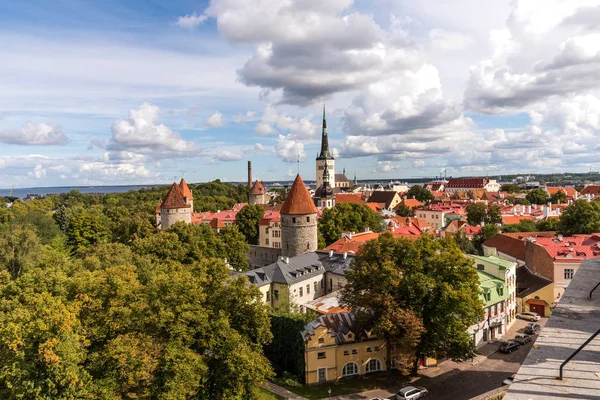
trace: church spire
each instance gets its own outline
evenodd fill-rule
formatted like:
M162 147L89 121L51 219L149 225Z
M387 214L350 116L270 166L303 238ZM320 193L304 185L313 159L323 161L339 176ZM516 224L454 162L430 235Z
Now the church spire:
M321 151L317 159L333 159L329 150L328 138L327 133L327 126L326 121L325 104L323 107L323 115L322 134Z

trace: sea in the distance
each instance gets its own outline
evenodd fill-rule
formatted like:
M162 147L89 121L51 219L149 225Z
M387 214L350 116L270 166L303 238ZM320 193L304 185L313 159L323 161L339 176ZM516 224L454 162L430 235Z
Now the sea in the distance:
M131 190L136 191L142 188L149 188L159 186L167 186L165 185L155 184L157 185L141 185L119 186L84 186L62 187L43 187L21 188L14 188L12 191L12 196L23 199L28 195L43 195L66 193L72 190L77 190L82 193L95 193L100 194L113 193L126 192ZM0 196L9 196L11 189L0 188Z

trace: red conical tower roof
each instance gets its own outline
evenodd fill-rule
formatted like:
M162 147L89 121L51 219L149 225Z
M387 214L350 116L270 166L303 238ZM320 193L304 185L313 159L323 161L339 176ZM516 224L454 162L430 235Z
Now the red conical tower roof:
M317 214L318 211L304 183L299 174L298 174L286 199L280 211L280 214L291 215L296 215Z
M188 200L193 200L193 195L186 182L182 177L179 186L184 196L188 198Z
M187 208L192 207L185 200L184 196L178 184L174 182L171 187L164 202L162 203L161 208L164 209L168 209Z

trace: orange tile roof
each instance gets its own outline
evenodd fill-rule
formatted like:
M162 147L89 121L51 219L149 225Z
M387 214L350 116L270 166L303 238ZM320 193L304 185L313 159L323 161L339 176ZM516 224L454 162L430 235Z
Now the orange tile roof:
M504 224L519 224L521 221L526 220L533 221L533 217L530 215L525 215L521 216L502 216L502 220Z
M251 195L261 195L265 193L267 191L266 190L263 183L257 180L256 180L250 192Z
M188 198L188 200L193 200L193 195L186 182L182 177L179 186L184 196Z
M407 207L411 208L415 207L419 207L423 205L424 204L415 199L406 199L402 201L402 205L403 204Z
M183 194L178 184L177 183L173 183L170 189L164 202L162 203L161 208L164 209L190 208L191 206L186 202Z
M592 185L588 185L579 193L582 195L588 195L598 196L600 193L600 186Z
M325 248L324 251L328 251L332 250L337 253L353 252L354 254L358 253L359 247L366 242L378 238L380 235L380 233L372 232L363 232L341 238Z
M159 199L158 203L157 204L156 213L160 213L160 209L163 202L162 199Z
M280 213L286 215L296 215L317 214L318 211L300 175L298 174L282 207Z
M385 204L383 203L366 203L366 206L372 209L373 211L378 212L382 210L385 206Z
M216 218L213 218L209 224L213 229L217 229L224 228L225 226L223 222L220 219L215 217Z
M365 205L367 204L366 202L362 200L361 195L362 194L356 193L340 193L335 195L335 198L336 204L340 204L349 203Z

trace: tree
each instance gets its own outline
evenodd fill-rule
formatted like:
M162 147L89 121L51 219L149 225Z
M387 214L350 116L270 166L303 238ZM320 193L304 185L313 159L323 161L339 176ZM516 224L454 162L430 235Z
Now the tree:
M436 241L425 234L415 242L404 239L396 239L389 233L385 233L377 239L365 243L355 261L353 269L347 272L348 283L342 291L343 301L350 306L364 327L386 340L388 377L391 370L391 360L402 363L408 359L414 373L422 354L439 358L448 357L457 360L469 359L473 354L472 342L467 327L479 320L483 306L479 297L479 286L478 277L471 260L463 256L455 241Z
M463 253L470 254L477 254L477 251L471 240L468 237L464 230L460 230L454 235L454 239L460 248Z
M498 205L492 204L488 205L486 213L485 222L489 224L496 224L501 223L502 220L501 209Z
M402 203L400 203L396 209L396 215L406 217L414 217L415 214L414 209L410 208Z
M538 188L530 191L526 196L526 198L530 203L535 204L541 205L542 204L546 204L549 202L549 198L548 194L544 189Z
M238 271L246 271L250 269L248 258L249 246L244 235L241 234L236 226L222 228L219 233L219 238L225 246L225 255L230 265Z
M481 222L485 222L486 212L486 208L485 204L481 203L473 203L466 207L467 221L470 225L475 226L481 224Z
M12 279L18 278L21 274L31 258L39 248L39 240L34 231L30 228L22 225L12 224L7 229L0 233L0 266L4 268L9 272Z
M565 209L562 213L558 227L559 232L566 236L570 236L574 234L587 234L600 232L600 203L593 201L589 202L583 199L576 201Z
M337 204L333 207L329 209L325 209L319 223L318 229L325 241L327 246L341 238L342 232L363 232L367 228L378 233L386 228L382 217L364 205L352 203L343 203Z
M473 243L475 247L480 254L484 251L482 246L484 242L491 238L495 236L499 233L497 226L488 224L483 226L481 230L476 234L473 240Z
M239 211L236 216L236 224L240 232L245 236L248 243L254 245L258 245L259 235L259 223L264 215L264 208L260 205L256 205L248 204Z
M559 223L559 219L557 218L548 218L546 219L538 222L537 225L537 231L557 231L558 229Z
M413 198L423 203L430 201L434 199L433 194L427 189L419 185L412 185L409 189L405 194L409 200Z
M562 204L566 203L567 199L567 196L563 191L559 190L550 196L550 201L554 204Z
M108 241L111 235L109 224L109 220L103 214L96 210L82 210L70 218L67 230L67 237L70 243L74 248L79 249L87 247L93 244Z
M502 192L506 192L510 194L519 193L521 192L521 190L519 186L515 184L502 184L500 190Z

